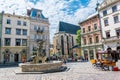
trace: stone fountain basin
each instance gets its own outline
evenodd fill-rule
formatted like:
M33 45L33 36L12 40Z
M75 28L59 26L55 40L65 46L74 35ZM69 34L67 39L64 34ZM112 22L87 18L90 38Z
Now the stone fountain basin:
M39 63L35 64L27 63L20 63L19 65L21 69L22 72L47 72L52 70L56 70L60 68L62 66L63 62L61 61L51 61L53 62L45 63Z

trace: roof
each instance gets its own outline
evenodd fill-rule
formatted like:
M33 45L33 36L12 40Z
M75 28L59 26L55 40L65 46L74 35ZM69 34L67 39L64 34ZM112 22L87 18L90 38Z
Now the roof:
M78 24L80 24L94 17L98 15L98 12L96 12L90 15L83 21Z
M27 13L27 15L30 16L36 16L38 11L39 12L41 13L40 15L42 16L39 16L43 19L47 19L42 13L42 10L37 9L33 8L30 10L28 8Z
M60 21L59 24L59 32L63 32L72 34L76 34L77 30L81 29L80 28L80 26L74 25L69 23L63 22Z

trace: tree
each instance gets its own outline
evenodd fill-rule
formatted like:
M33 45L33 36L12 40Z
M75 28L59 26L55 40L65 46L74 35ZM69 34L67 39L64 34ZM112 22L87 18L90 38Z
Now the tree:
M78 30L77 32L77 36L76 41L80 48L81 46L81 30Z

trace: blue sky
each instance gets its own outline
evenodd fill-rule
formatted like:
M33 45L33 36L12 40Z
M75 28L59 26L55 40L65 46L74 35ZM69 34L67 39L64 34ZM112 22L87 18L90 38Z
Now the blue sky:
M49 18L50 26L50 39L52 43L52 37L53 39L54 33L56 33L58 31L58 27L59 21L69 22L67 23L69 23L78 25L78 21L79 22L83 20L89 16L91 14L95 12L95 8L96 6L97 0L0 0L0 11L5 11L5 13L11 13L15 12L18 15L26 15L26 10L31 8L35 8L43 10L42 11L44 16L48 18ZM101 3L104 0L99 0L97 1Z

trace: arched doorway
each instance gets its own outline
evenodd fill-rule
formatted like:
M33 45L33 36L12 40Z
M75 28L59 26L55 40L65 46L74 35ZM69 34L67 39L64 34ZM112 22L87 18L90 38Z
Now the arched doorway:
M19 54L15 53L17 54L14 54L14 62L18 62L19 60Z
M5 63L10 61L10 54L9 53L5 53L4 56L4 61Z

